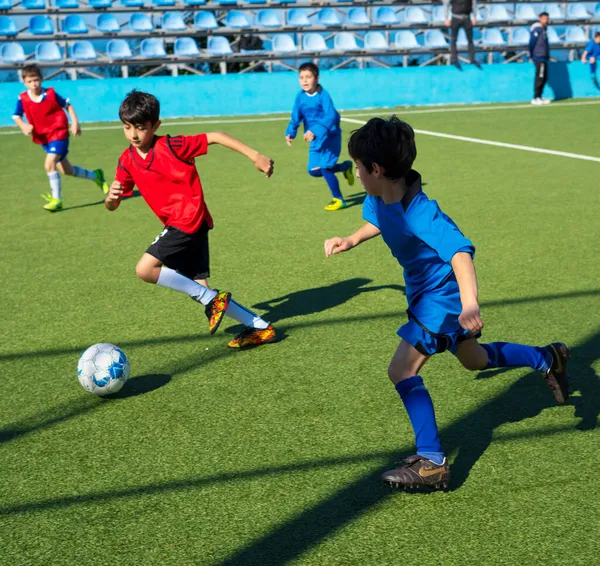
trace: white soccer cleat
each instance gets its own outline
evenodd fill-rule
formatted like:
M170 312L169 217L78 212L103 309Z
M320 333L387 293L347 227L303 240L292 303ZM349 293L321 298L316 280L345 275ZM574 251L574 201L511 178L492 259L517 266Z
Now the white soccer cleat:
M542 105L546 105L551 104L552 101L549 99L545 98L541 98L541 103Z
M531 100L531 104L534 105L542 105L543 103L541 98L535 98Z

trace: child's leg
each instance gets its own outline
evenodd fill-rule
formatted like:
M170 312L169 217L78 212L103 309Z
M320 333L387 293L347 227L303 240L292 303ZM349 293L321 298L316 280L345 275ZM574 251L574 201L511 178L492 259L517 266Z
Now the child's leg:
M58 165L59 169L63 174L89 180L93 182L102 189L105 194L108 193L108 184L105 179L102 169L99 169L92 171L86 169L78 166L71 165L67 158L63 158Z
M327 169L322 169L321 167L317 167L308 170L308 172L311 176L316 178L323 177L327 183L333 198L343 200L343 197L339 187L339 183L334 173Z
M61 187L61 180L57 168L59 156L53 153L47 153L44 166L48 176L52 198L56 200L62 200Z
M590 65L590 70L592 75L595 75L597 66L597 63L596 58L592 57L589 59Z

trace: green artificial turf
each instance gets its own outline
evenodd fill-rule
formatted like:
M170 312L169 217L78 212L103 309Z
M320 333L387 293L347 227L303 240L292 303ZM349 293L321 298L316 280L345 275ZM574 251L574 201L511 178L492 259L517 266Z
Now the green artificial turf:
M53 215L43 210L39 194L48 190L42 151L21 135L0 135L2 232L0 431L0 565L270 565L591 565L599 561L598 416L600 409L599 163L418 135L418 162L428 192L475 243L485 339L541 344L560 339L573 346L573 396L566 406L558 407L540 375L525 369L468 373L448 353L434 358L421 372L436 404L442 442L453 464L452 491L419 495L390 491L378 482L379 473L413 451L411 426L385 371L398 341L395 331L406 319L401 272L382 241L371 241L345 255L324 259L322 247L326 237L348 234L361 225L360 187L341 187L355 207L333 213L322 211L330 196L324 182L306 175L306 147L299 139L290 150L283 140L285 121L222 124L167 126L161 132L187 134L222 129L275 158L276 174L266 181L245 158L218 147L197 162L216 228L211 234L212 283L268 317L287 336L282 342L245 352L228 351L226 343L240 327L226 319L217 335L209 336L203 310L181 294L143 283L135 277L135 263L162 227L141 198L132 199L110 214L94 184L70 177L63 182L65 210ZM398 110L416 128L600 157L597 105L419 114ZM95 342L112 342L123 348L131 362L132 378L117 399L99 399L83 391L75 377L78 355ZM110 180L125 141L120 130L85 130L82 137L71 141L70 162L88 168L104 167ZM345 140L355 125L343 123Z

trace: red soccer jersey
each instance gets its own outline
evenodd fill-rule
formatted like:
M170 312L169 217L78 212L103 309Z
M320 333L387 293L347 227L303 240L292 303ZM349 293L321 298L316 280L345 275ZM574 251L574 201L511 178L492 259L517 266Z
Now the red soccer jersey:
M33 102L27 92L21 93L19 97L23 107L28 123L33 126L32 138L34 142L42 145L58 140L65 140L69 138L68 121L65 111L58 102L56 94L53 88L46 89L44 98L39 102Z
M213 221L205 203L201 182L193 158L207 153L208 143L206 134L190 136L164 136L156 137L152 147L144 159L132 145L124 151L119 160L115 179L123 185L123 197L131 196L135 185L145 200L164 225L175 227L187 233L195 233L203 224L212 229Z

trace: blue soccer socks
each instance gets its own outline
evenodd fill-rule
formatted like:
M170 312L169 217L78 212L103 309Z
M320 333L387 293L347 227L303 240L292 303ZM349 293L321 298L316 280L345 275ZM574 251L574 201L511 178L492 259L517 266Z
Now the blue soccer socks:
M529 367L546 374L552 363L551 355L542 348L518 344L501 342L496 342L482 345L488 353L488 368L515 367Z

